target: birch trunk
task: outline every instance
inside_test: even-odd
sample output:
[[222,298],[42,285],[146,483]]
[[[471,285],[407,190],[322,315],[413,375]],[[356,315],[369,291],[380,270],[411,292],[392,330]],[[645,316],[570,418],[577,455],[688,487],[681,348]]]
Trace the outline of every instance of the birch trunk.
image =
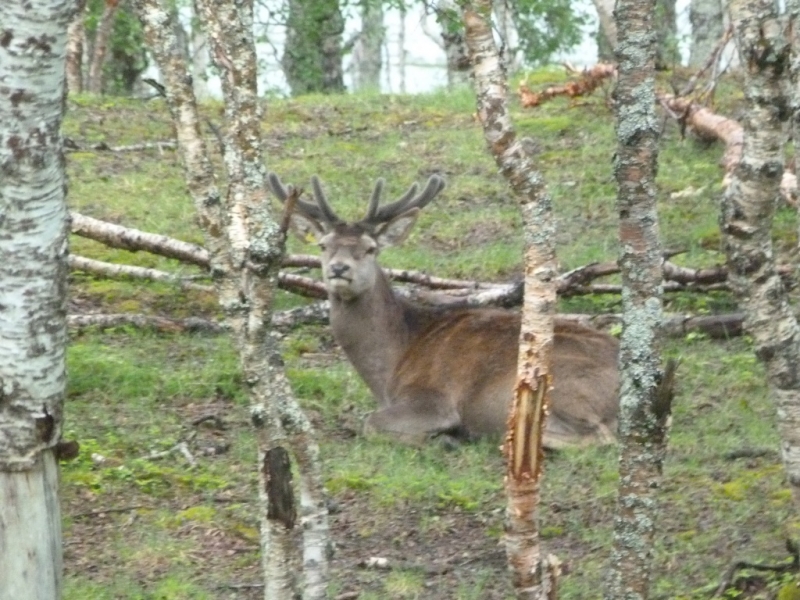
[[598,46],[598,58],[602,62],[613,59],[613,54],[617,44],[617,27],[613,16],[614,4],[614,0],[592,0],[598,16],[598,30],[597,34]]
[[729,270],[729,282],[746,316],[745,329],[753,337],[756,355],[765,365],[770,393],[776,404],[782,456],[796,505],[800,507],[800,346],[800,331],[779,276],[776,272],[771,237],[771,227],[783,169],[783,125],[788,116],[786,90],[790,67],[791,49],[778,16],[774,0],[732,0],[730,9],[738,46],[745,70],[745,96],[749,104],[743,120],[744,146],[742,158],[723,197],[720,221]]
[[87,91],[96,94],[102,93],[103,89],[103,70],[106,60],[108,47],[113,28],[114,21],[120,0],[106,0],[103,13],[97,27],[92,48],[91,63],[90,62],[87,84]]
[[620,449],[619,466],[620,479],[614,528],[614,543],[605,591],[606,600],[643,600],[648,598],[655,527],[658,514],[657,493],[661,482],[671,398],[671,374],[666,378],[660,367],[659,354],[660,325],[663,320],[661,294],[663,254],[659,239],[655,181],[657,166],[659,127],[655,111],[655,70],[657,37],[654,28],[656,0],[617,0],[615,15],[619,38],[617,48],[618,80],[615,92],[617,146],[615,164],[618,200],[620,251],[619,263],[622,275],[623,328],[620,351],[621,380],[619,430]]
[[67,89],[70,94],[81,93],[83,90],[83,58],[85,35],[84,14],[85,4],[85,0],[77,0],[77,5],[75,15],[68,28],[66,58],[66,81]]
[[[790,134],[795,148],[800,149],[800,0],[786,0],[786,12],[788,41],[791,45],[790,88],[788,92],[792,114],[791,119]],[[795,156],[793,173],[789,173],[789,177],[794,176],[794,183],[788,187],[789,194],[793,194],[796,199],[800,200],[800,189],[798,189],[798,176],[800,172],[797,165],[800,164],[800,156]],[[788,170],[784,175],[781,187],[784,197],[787,190],[786,182]],[[800,235],[800,222],[797,229]],[[800,246],[800,237],[798,237],[798,246]],[[798,202],[798,210],[800,210],[800,202]]]
[[200,22],[197,7],[193,4],[193,17],[191,27],[191,60],[192,68],[191,72],[195,98],[201,102],[210,98],[211,94],[208,87],[209,60],[208,47],[205,31]]
[[0,599],[53,600],[61,597],[62,567],[61,530],[55,448],[60,438],[65,385],[67,232],[64,166],[60,128],[64,104],[67,28],[75,10],[75,0],[34,0],[30,2],[0,2],[0,10],[0,174],[0,322],[0,541]]
[[342,34],[344,30],[344,21],[338,0],[289,0],[284,52],[281,62],[287,81],[294,96],[316,92],[337,93],[344,91],[342,64]]
[[449,90],[469,83],[471,65],[470,60],[470,53],[468,48],[462,23],[457,18],[457,6],[453,0],[438,0],[435,10],[437,20],[441,28],[442,45],[446,58],[447,85]]
[[382,66],[382,53],[385,37],[383,6],[375,0],[362,0],[360,10],[362,23],[361,31],[353,49],[354,74],[353,78],[354,88],[358,90],[370,89],[376,91],[380,91],[380,78]]
[[[655,67],[660,70],[671,69],[680,64],[680,56],[678,50],[676,11],[676,0],[657,0],[653,24],[656,34],[656,50]],[[615,14],[618,32],[619,30],[619,17]]]
[[289,441],[299,466],[300,516],[303,533],[303,569],[306,599],[322,599],[326,594],[328,557],[330,550],[326,504],[319,462],[319,452],[309,423],[292,396],[275,339],[268,330],[282,257],[285,232],[278,226],[265,193],[265,172],[260,134],[261,108],[256,92],[256,62],[252,31],[252,4],[247,2],[217,2],[198,0],[197,6],[206,24],[212,59],[222,76],[226,124],[224,160],[229,184],[226,197],[223,201],[214,183],[211,165],[202,139],[193,90],[170,21],[171,16],[159,0],[137,0],[145,31],[165,79],[168,102],[175,122],[188,182],[206,238],[212,273],[226,318],[236,337],[244,378],[251,395],[251,419],[258,431],[262,504],[262,558],[265,575],[265,598],[272,600],[296,598],[299,586],[293,542],[296,516],[289,456],[283,445]]
[[475,0],[464,7],[465,39],[473,66],[479,118],[483,126],[485,139],[502,173],[508,180],[522,212],[525,244],[525,281],[517,377],[504,450],[507,463],[505,485],[508,499],[505,544],[516,596],[520,600],[543,600],[556,598],[558,562],[554,557],[543,557],[539,539],[538,517],[539,489],[543,466],[542,440],[552,381],[550,370],[556,296],[555,226],[550,199],[541,175],[515,134],[508,109],[508,89],[502,62],[493,37],[490,19],[492,8],[490,0]]
[[690,5],[691,41],[689,61],[688,66],[695,69],[703,66],[723,35],[725,30],[722,0],[691,0]]

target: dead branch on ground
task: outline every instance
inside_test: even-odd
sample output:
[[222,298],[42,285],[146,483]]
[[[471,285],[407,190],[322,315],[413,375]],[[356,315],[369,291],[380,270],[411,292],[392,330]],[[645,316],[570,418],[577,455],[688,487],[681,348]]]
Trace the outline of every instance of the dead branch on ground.
[[[729,185],[734,170],[741,160],[744,140],[744,135],[742,125],[734,120],[720,115],[690,99],[669,95],[659,94],[656,98],[669,115],[678,121],[682,129],[688,128],[696,134],[699,138],[709,140],[719,140],[725,144],[726,149],[721,162],[725,173],[723,180],[724,188]],[[795,199],[797,195],[797,181],[795,173],[785,170],[783,176],[780,187],[781,196],[788,204],[796,204]]]
[[[110,314],[104,313],[95,313],[91,314],[75,314],[67,316],[69,329],[79,332],[88,328],[105,329],[127,326],[170,333],[197,333],[220,334],[226,330],[223,324],[203,318],[193,317],[183,319],[150,315],[127,313]],[[328,302],[324,301],[273,313],[272,318],[272,329],[284,332],[303,325],[328,323]]]
[[72,138],[64,137],[64,149],[65,153],[76,152],[91,152],[89,151],[120,153],[129,152],[133,152],[157,149],[161,154],[165,150],[175,150],[177,146],[177,142],[164,140],[153,142],[145,142],[136,144],[117,146],[109,146],[105,141],[87,145],[81,145]]
[[[521,103],[524,108],[536,107],[545,102],[559,96],[566,96],[570,98],[574,98],[590,94],[608,79],[616,75],[616,66],[608,63],[599,63],[580,72],[577,79],[560,85],[550,87],[540,92],[534,92],[528,86],[524,79],[518,87]],[[567,68],[573,70],[571,66]]]
[[141,279],[151,281],[157,281],[172,284],[182,289],[206,292],[213,292],[213,287],[206,285],[197,284],[170,273],[156,269],[124,264],[111,263],[88,258],[78,255],[69,255],[68,262],[71,269],[83,271],[106,278],[122,278]]
[[133,252],[141,250],[207,268],[209,264],[209,258],[207,250],[200,246],[158,234],[151,233],[125,227],[90,217],[71,211],[71,229],[74,234],[98,241],[110,247],[125,249]]
[[800,548],[797,543],[790,539],[786,539],[785,545],[791,557],[787,562],[776,564],[770,564],[754,563],[746,561],[737,561],[732,564],[726,572],[713,597],[716,598],[722,597],[725,592],[735,584],[734,579],[736,572],[745,569],[749,569],[759,571],[768,571],[776,574],[796,572],[800,572]]

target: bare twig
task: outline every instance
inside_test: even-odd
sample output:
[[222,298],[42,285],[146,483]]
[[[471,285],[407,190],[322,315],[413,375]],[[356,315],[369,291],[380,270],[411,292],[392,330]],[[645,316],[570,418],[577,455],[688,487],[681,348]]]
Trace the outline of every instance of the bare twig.
[[183,441],[176,444],[171,448],[167,450],[159,452],[153,452],[143,457],[146,460],[157,460],[162,459],[177,453],[182,455],[187,461],[191,467],[196,467],[197,465],[196,461],[190,451],[186,442]]
[[151,329],[167,332],[186,332],[221,333],[225,330],[221,324],[211,321],[194,317],[183,319],[176,319],[158,316],[138,314],[124,313],[120,314],[97,314],[71,315],[67,317],[68,326],[74,330],[80,330],[91,327],[103,329],[126,326]]
[[130,506],[102,509],[78,513],[70,515],[70,518],[75,519],[91,517],[107,514],[120,513],[134,511],[132,510],[145,509],[152,510],[153,507],[146,505],[132,505]]
[[118,146],[110,146],[105,142],[101,142],[84,146],[79,144],[71,138],[64,138],[64,149],[66,153],[75,152],[102,151],[118,153],[133,152],[155,149],[161,152],[166,149],[175,150],[177,146],[176,142],[172,141],[160,141]]
[[284,237],[287,235],[290,224],[291,217],[297,202],[303,191],[301,188],[292,188],[284,205],[284,209],[280,226],[281,231]]
[[734,578],[738,570],[746,569],[750,569],[758,571],[770,571],[776,573],[786,573],[800,571],[800,549],[797,544],[792,539],[786,539],[786,546],[787,550],[791,556],[790,560],[786,562],[777,564],[770,564],[754,563],[746,561],[736,561],[729,567],[716,591],[713,596],[715,598],[722,597],[725,592],[734,584]]
[[107,278],[129,278],[163,282],[175,285],[183,289],[206,292],[214,292],[213,286],[197,284],[183,279],[173,274],[156,269],[129,265],[115,264],[92,259],[77,255],[70,255],[68,261],[71,269],[84,271]]
[[[683,88],[679,91],[679,96],[684,97],[693,93],[699,80],[706,72],[717,64],[722,51],[730,40],[733,34],[733,26],[729,25],[716,45],[710,54],[705,64],[696,72],[692,75]],[[703,93],[707,93],[710,89],[706,89]],[[714,74],[719,75],[719,70]]]

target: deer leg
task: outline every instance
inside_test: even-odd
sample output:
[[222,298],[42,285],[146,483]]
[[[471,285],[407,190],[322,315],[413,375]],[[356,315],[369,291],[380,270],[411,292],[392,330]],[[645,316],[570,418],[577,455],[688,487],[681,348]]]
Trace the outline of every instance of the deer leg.
[[364,435],[385,434],[405,443],[419,445],[434,437],[457,437],[462,428],[459,414],[443,395],[435,392],[428,392],[407,397],[372,413],[367,418],[364,425]]

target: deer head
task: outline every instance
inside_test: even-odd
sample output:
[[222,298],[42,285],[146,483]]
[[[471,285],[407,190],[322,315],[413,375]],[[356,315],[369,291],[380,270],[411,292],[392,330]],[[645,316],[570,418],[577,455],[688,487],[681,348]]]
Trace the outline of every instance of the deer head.
[[[424,189],[418,193],[418,186],[415,182],[402,197],[390,204],[380,205],[385,180],[378,179],[371,195],[366,216],[358,221],[349,223],[338,217],[329,204],[318,178],[312,176],[312,185],[315,203],[297,199],[291,218],[291,227],[304,239],[313,238],[320,246],[323,278],[329,293],[336,298],[347,301],[352,300],[373,289],[380,269],[376,260],[378,254],[384,248],[402,243],[408,235],[416,220],[421,209],[431,202],[445,187],[445,181],[440,177],[435,175],[430,177]],[[282,203],[286,202],[292,191],[291,185],[287,188],[274,173],[270,173],[268,179],[271,190]]]

